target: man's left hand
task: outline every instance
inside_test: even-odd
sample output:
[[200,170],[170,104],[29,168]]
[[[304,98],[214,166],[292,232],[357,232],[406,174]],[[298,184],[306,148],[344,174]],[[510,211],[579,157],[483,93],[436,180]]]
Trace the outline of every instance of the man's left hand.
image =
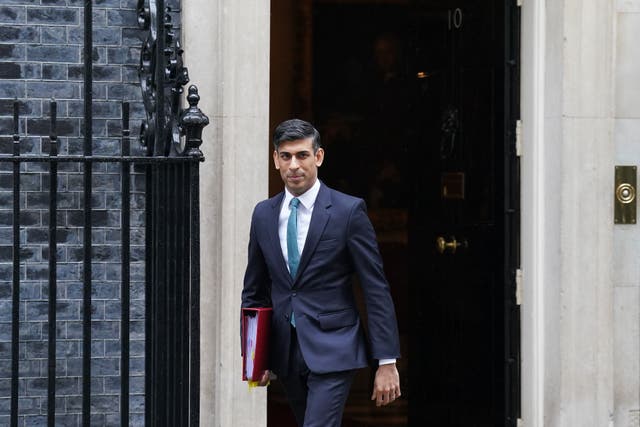
[[268,386],[270,382],[270,380],[271,374],[269,370],[265,370],[261,378],[258,382],[257,386],[260,387]]
[[384,406],[389,404],[401,396],[399,376],[395,363],[380,365],[376,372],[371,400],[376,400],[376,406]]

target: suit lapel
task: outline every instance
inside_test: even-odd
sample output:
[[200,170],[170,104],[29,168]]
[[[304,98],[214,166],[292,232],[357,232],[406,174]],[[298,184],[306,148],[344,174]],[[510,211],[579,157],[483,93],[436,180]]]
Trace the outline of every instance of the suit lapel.
[[322,183],[319,192],[315,202],[311,219],[300,262],[294,283],[298,280],[306,267],[310,259],[313,254],[323,232],[330,217],[330,213],[329,209],[331,204],[330,190]]
[[282,203],[284,196],[284,192],[282,192],[273,199],[271,214],[270,218],[267,219],[267,228],[271,245],[280,268],[283,272],[283,276],[287,277],[291,284],[293,284],[293,280],[289,272],[283,255],[278,232],[279,228],[279,217]]

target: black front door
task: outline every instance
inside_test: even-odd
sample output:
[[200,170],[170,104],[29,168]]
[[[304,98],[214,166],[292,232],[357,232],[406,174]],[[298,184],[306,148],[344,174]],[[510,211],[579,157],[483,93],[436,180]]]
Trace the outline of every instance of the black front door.
[[[291,115],[311,120],[321,132],[326,155],[319,176],[327,185],[365,199],[378,239],[397,312],[403,356],[398,362],[404,398],[385,408],[375,408],[370,399],[373,370],[357,374],[345,412],[343,425],[351,427],[430,426],[514,426],[519,412],[519,314],[515,299],[515,269],[518,264],[518,188],[514,130],[517,117],[518,11],[514,0],[308,0],[299,2],[292,15],[300,33],[312,32],[311,42],[299,51],[280,51],[272,45],[272,57],[291,58],[299,81],[294,81]],[[274,386],[270,392],[269,425],[292,425],[281,392]],[[302,72],[311,69],[311,77]]]
[[425,77],[438,87],[436,115],[428,108],[432,121],[422,134],[424,151],[416,151],[411,168],[416,186],[410,214],[410,285],[411,317],[409,425],[465,426],[514,426],[519,410],[518,360],[519,356],[519,316],[515,298],[515,268],[518,262],[517,245],[518,218],[517,197],[517,161],[514,149],[517,108],[516,102],[517,50],[513,48],[518,12],[509,0],[454,0],[443,2],[439,10],[430,12],[430,25],[418,27],[416,41],[424,40],[444,46],[443,61]]

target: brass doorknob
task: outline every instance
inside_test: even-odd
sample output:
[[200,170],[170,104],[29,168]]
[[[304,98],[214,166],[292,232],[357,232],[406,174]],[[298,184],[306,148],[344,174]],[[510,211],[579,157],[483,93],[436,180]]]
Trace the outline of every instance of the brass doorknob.
[[453,235],[450,241],[448,241],[442,236],[438,236],[436,239],[436,247],[439,253],[442,254],[448,251],[448,253],[455,254],[459,247],[466,247],[467,245],[466,241],[458,241]]

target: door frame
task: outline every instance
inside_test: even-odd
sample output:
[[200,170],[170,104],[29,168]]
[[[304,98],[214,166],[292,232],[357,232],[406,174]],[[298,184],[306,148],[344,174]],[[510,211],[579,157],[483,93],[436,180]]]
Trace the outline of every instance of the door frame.
[[549,213],[547,196],[545,189],[548,178],[545,159],[548,155],[544,146],[545,126],[545,107],[546,33],[546,17],[547,11],[543,0],[526,0],[522,6],[521,13],[521,110],[522,132],[521,183],[521,267],[523,272],[521,318],[521,349],[522,353],[521,384],[522,422],[528,426],[544,426],[545,364],[545,297],[544,278],[547,261],[545,251],[549,237],[545,232]]
[[[549,237],[545,234],[548,209],[545,188],[549,178],[545,177],[545,157],[549,155],[543,146],[545,126],[545,78],[546,54],[545,34],[547,30],[545,2],[540,0],[517,0],[521,3],[520,38],[520,102],[523,144],[521,162],[520,189],[521,222],[520,226],[521,266],[523,277],[520,334],[521,354],[521,417],[527,427],[544,425],[545,358],[544,311],[545,294],[543,286],[546,265],[545,246]],[[271,117],[272,122],[278,119]],[[266,410],[264,417],[266,423]]]

